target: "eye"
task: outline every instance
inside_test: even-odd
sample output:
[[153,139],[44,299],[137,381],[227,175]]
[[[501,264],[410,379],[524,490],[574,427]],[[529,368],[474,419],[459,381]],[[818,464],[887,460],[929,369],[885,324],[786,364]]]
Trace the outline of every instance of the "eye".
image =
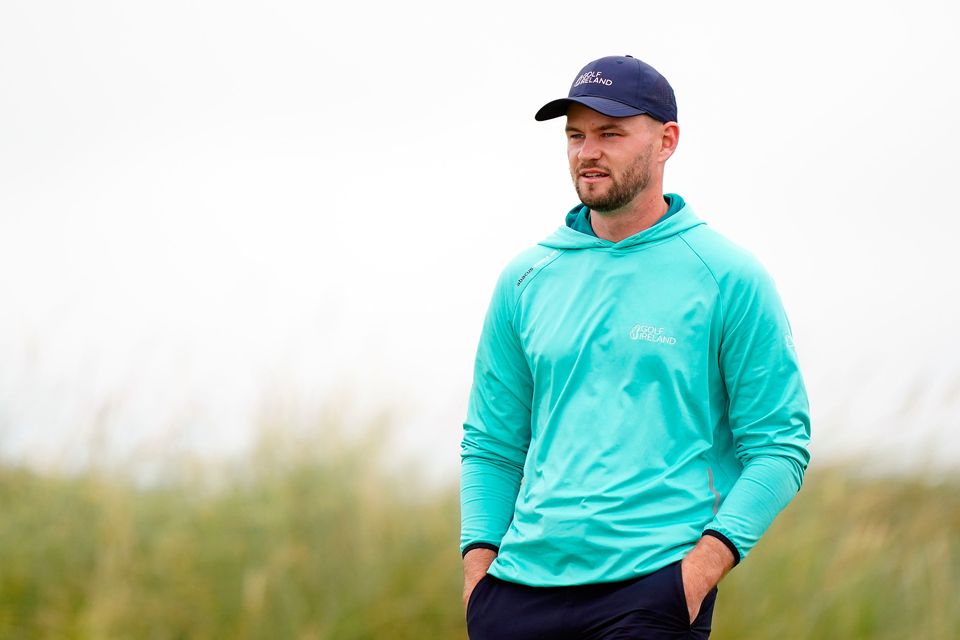
[[568,134],[569,139],[574,140],[578,140],[584,138],[583,134],[579,133],[572,133]]
[[622,135],[620,133],[610,132],[603,132],[605,133],[601,133],[602,137],[618,137]]

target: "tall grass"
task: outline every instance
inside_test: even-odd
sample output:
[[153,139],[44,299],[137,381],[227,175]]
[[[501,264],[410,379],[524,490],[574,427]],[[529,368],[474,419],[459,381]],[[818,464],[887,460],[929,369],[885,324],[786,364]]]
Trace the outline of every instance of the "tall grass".
[[809,474],[803,489],[766,534],[751,556],[721,584],[715,619],[718,639],[753,638],[960,639],[960,479],[953,477],[936,484],[919,479],[858,477],[849,467],[815,470]]
[[461,633],[457,538],[457,503],[452,490],[419,497],[409,483],[380,470],[388,462],[373,436],[343,448],[316,436],[288,442],[281,438],[264,441],[246,463],[231,469],[184,468],[159,486],[141,488],[127,475],[92,472],[81,477],[51,477],[11,468],[0,469],[0,638],[393,638],[458,637]]
[[[91,471],[68,477],[0,467],[0,638],[123,638],[464,639],[456,486],[429,490],[401,471],[387,471],[389,457],[376,434],[335,448],[325,436],[265,440],[244,463],[228,469],[186,465],[159,484],[143,487],[126,474]],[[955,480],[937,485],[905,479],[860,479],[841,468],[810,472],[805,487],[749,558],[722,583],[715,619],[715,639],[834,638],[960,638],[960,484]]]

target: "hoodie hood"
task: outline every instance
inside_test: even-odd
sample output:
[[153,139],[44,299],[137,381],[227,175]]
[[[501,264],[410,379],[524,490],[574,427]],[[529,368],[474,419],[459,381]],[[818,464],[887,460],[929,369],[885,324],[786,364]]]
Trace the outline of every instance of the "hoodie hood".
[[674,214],[661,219],[651,227],[617,242],[602,239],[573,229],[568,225],[585,212],[586,205],[579,204],[571,209],[566,215],[566,223],[538,244],[555,249],[577,249],[606,248],[618,250],[661,241],[705,223],[695,215],[694,210],[685,202],[681,209]]

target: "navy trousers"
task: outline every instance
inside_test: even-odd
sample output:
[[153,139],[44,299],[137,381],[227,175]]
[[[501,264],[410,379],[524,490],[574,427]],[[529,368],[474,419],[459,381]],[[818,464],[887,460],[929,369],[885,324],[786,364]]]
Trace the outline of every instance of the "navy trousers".
[[470,640],[628,640],[705,639],[709,637],[713,610],[717,592],[716,587],[707,595],[694,622],[690,625],[679,560],[649,575],[617,582],[559,587],[533,587],[502,580],[488,574],[478,582],[469,599],[466,613],[467,629]]

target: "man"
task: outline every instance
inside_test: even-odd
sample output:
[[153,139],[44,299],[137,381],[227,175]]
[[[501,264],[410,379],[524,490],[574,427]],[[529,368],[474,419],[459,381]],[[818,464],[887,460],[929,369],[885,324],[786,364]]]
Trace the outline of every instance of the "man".
[[535,115],[538,121],[566,115],[569,167],[580,203],[567,214],[565,226],[508,264],[496,286],[480,340],[462,446],[461,507],[467,627],[472,640],[707,638],[719,581],[750,549],[799,488],[809,459],[809,411],[788,322],[771,278],[751,255],[712,231],[677,194],[662,193],[663,170],[679,139],[674,91],[651,66],[627,56],[596,59],[579,72],[567,96],[547,104]]

